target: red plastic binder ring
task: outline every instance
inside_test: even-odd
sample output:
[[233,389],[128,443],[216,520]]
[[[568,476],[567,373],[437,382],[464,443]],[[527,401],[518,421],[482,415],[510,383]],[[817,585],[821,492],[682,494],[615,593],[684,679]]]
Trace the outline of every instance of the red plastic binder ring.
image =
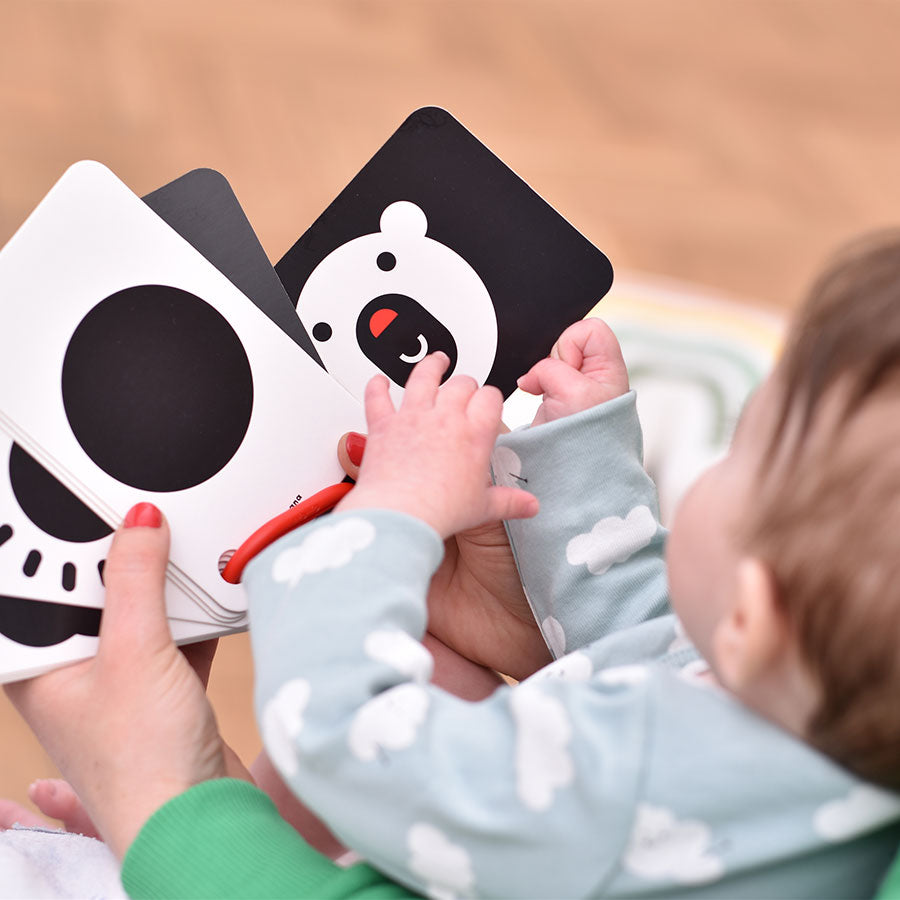
[[222,578],[233,585],[239,583],[244,569],[250,560],[276,540],[303,524],[331,510],[353,487],[352,483],[343,482],[329,486],[268,521],[249,536],[234,553],[221,571]]

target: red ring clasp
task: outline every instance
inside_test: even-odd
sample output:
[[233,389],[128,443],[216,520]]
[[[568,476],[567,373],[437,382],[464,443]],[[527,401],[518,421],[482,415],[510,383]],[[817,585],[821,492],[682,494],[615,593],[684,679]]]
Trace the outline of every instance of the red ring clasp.
[[333,509],[337,504],[354,486],[348,482],[342,482],[325,488],[268,521],[250,535],[234,553],[222,571],[221,576],[224,580],[232,584],[239,584],[245,567],[252,558],[281,537],[303,524]]

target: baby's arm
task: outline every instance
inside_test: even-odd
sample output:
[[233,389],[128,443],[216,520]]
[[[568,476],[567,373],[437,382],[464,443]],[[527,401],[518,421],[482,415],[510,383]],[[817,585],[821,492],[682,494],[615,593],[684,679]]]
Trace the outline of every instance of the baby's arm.
[[610,875],[630,826],[645,737],[644,685],[567,683],[557,680],[500,687],[482,702],[466,702],[429,683],[432,661],[419,641],[425,629],[427,585],[444,549],[437,534],[417,518],[389,510],[360,507],[312,523],[273,546],[249,565],[244,578],[250,597],[258,715],[266,750],[286,781],[343,842],[390,876],[431,896],[582,896]]
[[611,330],[598,319],[586,319],[567,328],[547,359],[541,361],[518,382],[523,390],[544,395],[532,428],[501,436],[491,462],[497,483],[523,485],[540,499],[541,513],[530,521],[507,521],[507,529],[527,598],[552,652],[557,656],[583,646],[611,632],[669,611],[663,554],[665,531],[659,526],[656,488],[643,469],[641,432],[619,344]]

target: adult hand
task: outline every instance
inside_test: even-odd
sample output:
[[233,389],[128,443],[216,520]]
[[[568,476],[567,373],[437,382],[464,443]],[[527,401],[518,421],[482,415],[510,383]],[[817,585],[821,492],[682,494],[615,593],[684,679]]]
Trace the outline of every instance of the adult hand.
[[215,648],[208,642],[191,646],[182,654],[172,641],[165,613],[164,586],[170,534],[160,512],[150,504],[137,504],[113,538],[104,571],[107,593],[97,656],[91,659],[4,687],[8,695],[80,799],[84,813],[117,856],[122,857],[148,817],[165,802],[201,781],[227,775],[246,777],[246,772],[223,744],[203,686]]

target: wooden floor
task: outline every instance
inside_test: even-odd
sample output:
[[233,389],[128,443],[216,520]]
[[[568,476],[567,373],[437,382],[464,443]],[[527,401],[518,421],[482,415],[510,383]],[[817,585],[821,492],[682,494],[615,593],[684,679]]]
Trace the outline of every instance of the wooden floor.
[[[0,0],[0,242],[6,240],[69,163],[86,157],[103,161],[140,195],[199,165],[217,168],[229,179],[272,259],[277,259],[412,109],[433,104],[448,108],[611,257],[617,269],[672,276],[767,305],[790,308],[829,249],[860,230],[897,223],[900,212],[900,58],[900,3],[889,0],[391,0],[151,0]],[[246,756],[259,747],[250,709],[252,673],[244,636],[223,641],[211,691],[225,736]],[[53,770],[4,700],[0,699],[0,796],[23,798],[28,782]]]

